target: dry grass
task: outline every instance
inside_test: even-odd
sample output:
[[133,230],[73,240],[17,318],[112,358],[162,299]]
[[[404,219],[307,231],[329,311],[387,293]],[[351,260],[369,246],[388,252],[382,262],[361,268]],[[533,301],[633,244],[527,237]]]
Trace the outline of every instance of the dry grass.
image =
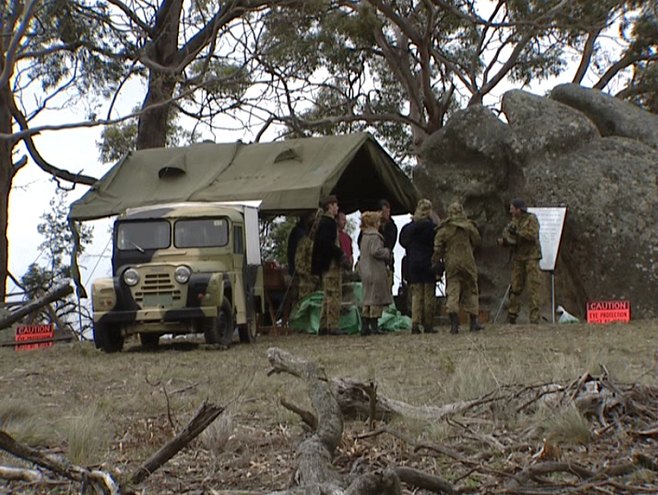
[[592,436],[589,423],[582,415],[575,406],[571,405],[558,411],[554,411],[546,423],[546,437],[551,441],[562,444],[575,444],[586,445],[592,440]]
[[46,446],[55,440],[55,436],[48,422],[38,416],[33,405],[22,399],[18,399],[4,398],[0,403],[0,429],[6,431],[16,439],[25,443],[36,446]]
[[[166,474],[156,473],[146,482],[151,493],[176,493],[175,486],[201,484],[249,489],[281,488],[287,484],[295,446],[303,432],[299,419],[278,404],[280,397],[310,409],[306,388],[298,379],[281,375],[267,376],[266,350],[273,345],[323,365],[329,377],[346,377],[377,382],[379,394],[416,405],[441,405],[463,399],[472,399],[513,384],[563,383],[578,378],[585,370],[598,374],[603,363],[617,382],[657,383],[653,368],[658,339],[655,320],[624,325],[594,326],[583,325],[491,326],[480,334],[448,335],[445,328],[437,335],[413,336],[407,333],[363,338],[357,336],[320,338],[306,335],[266,337],[251,345],[237,345],[226,351],[209,350],[190,344],[165,344],[155,351],[145,352],[135,343],[128,343],[124,352],[110,356],[94,350],[92,344],[58,344],[52,349],[17,353],[9,348],[0,348],[0,426],[28,444],[54,446],[57,442],[70,459],[83,464],[105,461],[128,472],[184,426],[204,398],[229,408],[190,448],[172,460]],[[453,426],[445,422],[428,423],[397,420],[391,426],[428,442],[457,444],[470,436],[481,436],[482,445],[494,446],[501,431],[515,431],[534,445],[546,435],[564,444],[586,444],[592,427],[574,410],[552,411],[532,407],[522,415],[502,404],[492,409],[488,420],[469,427],[457,437]],[[349,430],[363,431],[366,423],[358,422],[346,425]],[[14,465],[16,461],[0,453],[0,464]],[[440,467],[450,478],[450,468]],[[478,456],[476,451],[463,454]]]
[[113,437],[111,424],[106,416],[95,406],[91,406],[78,414],[62,417],[59,422],[58,429],[62,434],[66,447],[67,458],[74,463],[82,465],[88,465],[102,463],[107,456],[110,443]]

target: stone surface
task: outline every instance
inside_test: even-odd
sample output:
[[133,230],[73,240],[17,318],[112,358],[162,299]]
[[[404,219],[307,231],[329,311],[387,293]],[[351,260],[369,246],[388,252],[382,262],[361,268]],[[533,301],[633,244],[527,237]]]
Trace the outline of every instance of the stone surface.
[[[495,316],[509,281],[508,251],[496,246],[496,238],[509,219],[508,202],[512,197],[521,196],[532,206],[568,205],[567,219],[555,273],[556,300],[570,312],[582,318],[587,300],[628,299],[632,304],[633,317],[654,317],[658,315],[658,151],[653,147],[623,134],[620,130],[645,125],[658,117],[636,108],[620,114],[623,121],[610,126],[617,134],[599,132],[601,128],[579,109],[554,100],[515,90],[504,94],[502,109],[509,124],[502,121],[491,111],[481,106],[470,107],[455,114],[442,129],[428,138],[421,149],[421,165],[414,170],[414,181],[422,194],[431,199],[441,213],[453,199],[461,199],[470,217],[477,222],[483,237],[483,245],[476,254],[480,275],[481,305]],[[543,316],[550,321],[550,276],[546,274],[543,281]],[[580,88],[578,94],[593,92],[592,101],[599,101],[600,92]],[[629,117],[637,114],[637,124]]]
[[618,136],[638,140],[654,148],[658,148],[658,116],[644,111],[630,102],[621,100],[597,90],[582,87],[575,84],[564,84],[555,87],[551,92],[550,97],[554,100],[561,102],[581,112],[589,118],[597,127],[602,136]]
[[[554,152],[562,152],[579,147],[584,142],[600,137],[599,131],[592,121],[580,112],[558,102],[520,90],[513,90],[505,93],[502,99],[502,110],[523,147],[522,151],[525,156],[529,157],[537,153]],[[564,125],[555,125],[561,121]]]

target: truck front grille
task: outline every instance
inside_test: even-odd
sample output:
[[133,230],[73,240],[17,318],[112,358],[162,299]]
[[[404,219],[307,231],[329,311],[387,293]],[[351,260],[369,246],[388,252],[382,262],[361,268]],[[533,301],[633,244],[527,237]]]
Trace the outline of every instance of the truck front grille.
[[176,287],[172,279],[171,274],[167,273],[153,273],[146,274],[140,288],[134,294],[135,301],[140,304],[146,303],[146,305],[152,305],[148,303],[156,303],[158,306],[167,303],[172,304],[181,299],[181,292]]

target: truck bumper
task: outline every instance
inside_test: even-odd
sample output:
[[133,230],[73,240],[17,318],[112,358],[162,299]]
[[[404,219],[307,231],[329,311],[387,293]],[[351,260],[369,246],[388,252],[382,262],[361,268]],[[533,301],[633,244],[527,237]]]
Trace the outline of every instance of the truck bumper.
[[218,313],[217,307],[213,306],[206,307],[184,308],[169,309],[167,310],[156,308],[149,309],[120,311],[114,310],[106,312],[94,312],[94,321],[106,323],[117,323],[121,324],[140,323],[172,323],[207,318],[216,318]]

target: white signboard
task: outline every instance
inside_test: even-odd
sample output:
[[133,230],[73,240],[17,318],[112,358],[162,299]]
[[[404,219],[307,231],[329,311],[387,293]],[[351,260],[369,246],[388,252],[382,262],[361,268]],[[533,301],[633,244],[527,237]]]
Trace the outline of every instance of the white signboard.
[[540,227],[539,235],[542,252],[542,258],[539,264],[541,270],[554,272],[567,210],[567,207],[529,207],[528,211],[533,213],[537,216]]

